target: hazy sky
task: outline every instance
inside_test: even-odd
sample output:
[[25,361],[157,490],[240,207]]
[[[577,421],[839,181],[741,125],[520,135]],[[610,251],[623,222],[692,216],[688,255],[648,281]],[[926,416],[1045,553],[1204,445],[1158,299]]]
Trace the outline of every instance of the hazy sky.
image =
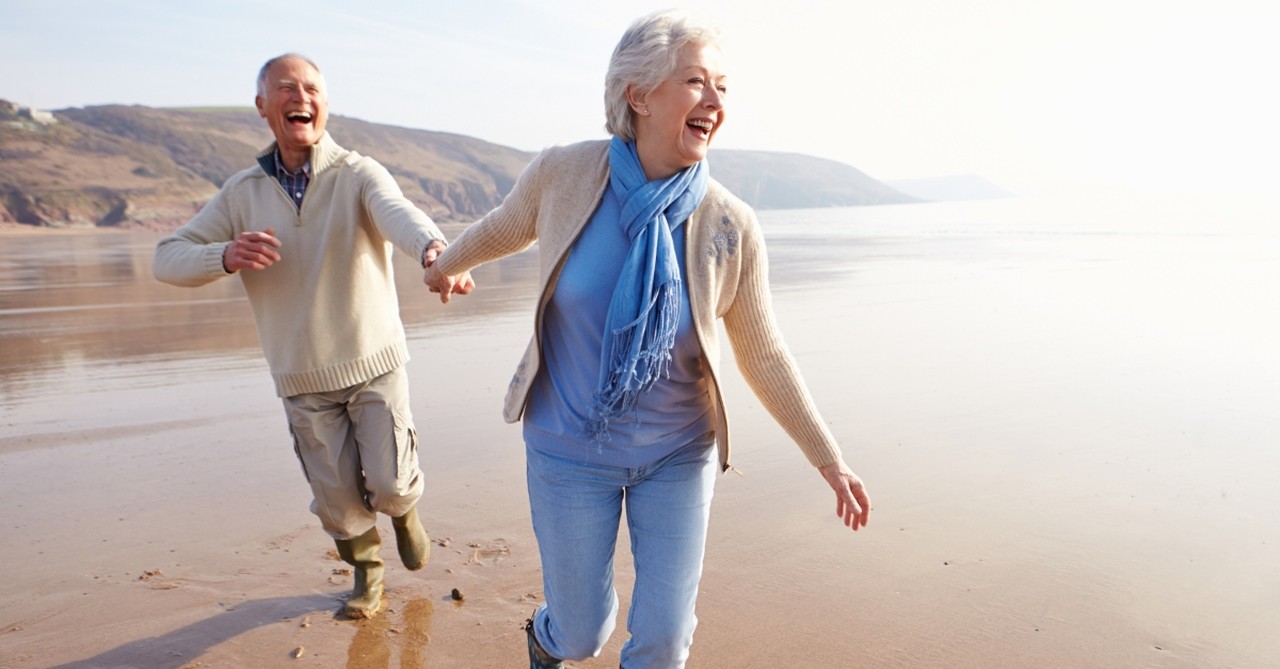
[[835,0],[654,2],[641,0],[308,1],[303,2],[124,0],[0,0],[0,98],[47,109],[114,103],[154,106],[252,105],[256,70],[266,58],[288,50],[304,53],[319,62],[329,82],[331,113],[402,126],[460,133],[527,150],[603,135],[603,75],[614,44],[632,18],[669,6],[687,6],[724,27],[731,97],[717,147],[802,152],[846,162],[880,179],[975,173],[1021,193],[1055,190],[1080,182],[1159,190],[1232,189],[1280,193],[1280,2],[1256,0]]

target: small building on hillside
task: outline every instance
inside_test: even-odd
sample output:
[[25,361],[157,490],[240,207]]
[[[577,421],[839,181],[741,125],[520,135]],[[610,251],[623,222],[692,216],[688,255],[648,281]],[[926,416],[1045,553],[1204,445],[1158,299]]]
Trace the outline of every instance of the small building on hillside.
[[17,105],[17,115],[27,118],[37,123],[46,124],[51,124],[58,123],[52,112],[39,110],[31,107],[26,107]]

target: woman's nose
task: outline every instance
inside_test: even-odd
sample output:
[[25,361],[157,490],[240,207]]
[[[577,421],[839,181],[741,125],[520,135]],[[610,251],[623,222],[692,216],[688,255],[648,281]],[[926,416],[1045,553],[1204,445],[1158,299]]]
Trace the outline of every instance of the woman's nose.
[[714,86],[705,86],[703,94],[703,106],[709,109],[718,109],[724,107],[724,93]]

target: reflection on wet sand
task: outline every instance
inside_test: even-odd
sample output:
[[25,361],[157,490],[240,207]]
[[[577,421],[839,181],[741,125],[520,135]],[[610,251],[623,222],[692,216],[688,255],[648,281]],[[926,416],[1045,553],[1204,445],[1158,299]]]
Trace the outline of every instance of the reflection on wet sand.
[[[159,236],[154,233],[86,233],[7,235],[0,246],[0,337],[5,342],[0,358],[0,382],[10,383],[14,377],[86,361],[185,358],[256,350],[258,344],[251,313],[240,282],[232,276],[194,289],[165,285],[152,278],[150,263]],[[445,307],[421,284],[421,270],[402,254],[397,254],[397,283],[406,327],[412,331],[443,322],[484,322],[474,315],[526,305],[536,270],[528,255],[518,256],[478,270],[476,280],[487,289]]]
[[[176,378],[209,376],[211,382],[237,383],[248,367],[261,379],[268,379],[251,312],[239,278],[230,277],[196,288],[175,287],[155,281],[150,270],[158,233],[69,232],[42,234],[5,234],[0,244],[0,452],[33,448],[47,442],[75,442],[77,431],[92,426],[97,435],[151,406],[155,415],[134,423],[154,426],[151,420],[208,405],[154,392]],[[484,289],[446,306],[422,284],[421,269],[403,254],[396,253],[397,284],[405,326],[411,340],[423,339],[441,327],[457,333],[489,327],[497,315],[529,314],[537,264],[529,253],[479,268],[474,277]],[[95,417],[66,411],[54,399],[89,392],[97,396],[84,410]],[[209,420],[198,416],[183,420]]]
[[399,662],[396,666],[400,669],[421,669],[426,666],[427,650],[434,607],[431,601],[426,599],[408,600],[399,611],[389,609],[373,619],[355,623],[357,630],[349,645],[346,669],[391,669],[393,656],[398,655]]
[[[130,376],[141,377],[171,373],[166,363],[193,359],[217,367],[222,359],[259,358],[260,350],[252,315],[240,281],[233,276],[196,288],[175,287],[154,280],[150,263],[159,233],[68,232],[43,234],[6,234],[0,251],[0,398],[57,395],[62,384],[75,383],[84,370],[131,366]],[[434,328],[447,327],[454,331],[489,327],[495,314],[532,316],[537,267],[535,252],[528,252],[476,269],[474,275],[480,290],[445,306],[422,283],[421,270],[406,256],[396,253],[397,284],[403,317],[410,339],[426,337]],[[833,260],[822,265],[828,273],[837,260],[848,266],[848,257],[826,252]],[[779,275],[778,285],[798,282],[794,274]],[[815,245],[804,248],[810,259],[823,248]]]

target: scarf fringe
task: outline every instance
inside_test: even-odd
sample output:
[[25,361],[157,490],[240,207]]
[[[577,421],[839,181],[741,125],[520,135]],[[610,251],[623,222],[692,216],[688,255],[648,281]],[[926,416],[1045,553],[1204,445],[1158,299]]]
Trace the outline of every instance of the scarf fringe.
[[609,441],[608,428],[611,421],[635,409],[641,394],[649,390],[660,378],[669,377],[670,365],[679,321],[682,292],[681,281],[674,280],[659,287],[658,293],[636,320],[611,333],[613,358],[610,362],[610,372],[605,386],[594,394],[591,416],[585,427],[588,436],[596,443]]

